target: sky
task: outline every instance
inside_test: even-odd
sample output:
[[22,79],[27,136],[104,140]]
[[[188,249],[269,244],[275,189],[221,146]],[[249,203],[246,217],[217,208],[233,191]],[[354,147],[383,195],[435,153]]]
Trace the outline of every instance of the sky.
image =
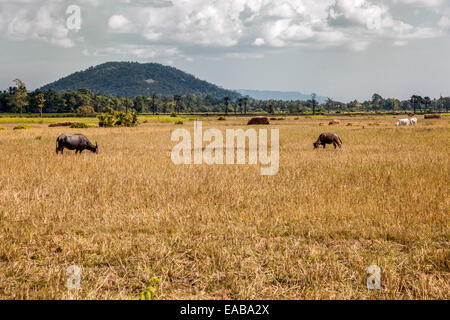
[[450,0],[217,0],[0,0],[0,90],[13,86],[13,80],[20,77],[31,91],[70,74],[107,61],[124,61],[155,62],[170,65],[228,89],[239,89],[297,91],[308,94],[313,92],[339,101],[368,100],[374,92],[387,97],[406,99],[413,94],[433,97],[450,96]]

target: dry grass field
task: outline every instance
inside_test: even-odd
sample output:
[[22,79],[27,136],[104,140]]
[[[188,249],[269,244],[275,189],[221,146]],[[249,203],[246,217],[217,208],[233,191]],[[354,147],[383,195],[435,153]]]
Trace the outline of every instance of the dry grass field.
[[[341,118],[341,124],[331,127],[318,125],[330,121],[326,118],[273,121],[271,127],[280,129],[280,169],[276,176],[260,176],[259,166],[210,166],[206,165],[176,166],[171,162],[171,132],[176,128],[193,129],[193,121],[187,120],[181,125],[149,121],[136,128],[86,129],[48,128],[47,124],[34,124],[31,130],[12,130],[13,122],[0,124],[7,129],[0,132],[0,299],[135,299],[148,287],[150,278],[159,278],[159,289],[155,288],[155,299],[450,299],[450,204],[449,189],[450,119],[426,120],[419,116],[419,126],[396,128],[394,116],[374,117]],[[100,153],[96,155],[86,151],[80,156],[68,151],[62,156],[55,156],[56,137],[62,133],[81,132],[100,145]],[[313,150],[312,144],[321,132],[330,131],[339,133],[345,145],[340,151],[332,148]],[[204,120],[204,128],[246,128],[247,119],[230,118],[226,121]],[[71,264],[81,267],[81,290],[66,289],[67,269]],[[381,290],[368,290],[366,268],[377,264],[381,270]]]

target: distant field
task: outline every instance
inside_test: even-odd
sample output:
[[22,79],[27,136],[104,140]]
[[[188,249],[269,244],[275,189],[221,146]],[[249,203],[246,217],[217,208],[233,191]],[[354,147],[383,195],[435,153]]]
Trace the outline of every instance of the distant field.
[[[394,123],[402,116],[368,116],[339,117],[340,125],[328,126],[329,116],[271,121],[271,128],[280,128],[280,170],[276,176],[260,176],[258,166],[175,166],[171,161],[171,131],[180,128],[193,129],[192,117],[184,118],[184,125],[173,124],[175,118],[143,116],[138,128],[87,129],[47,128],[50,122],[76,121],[95,124],[96,118],[47,118],[42,119],[0,117],[0,153],[0,299],[135,299],[148,287],[150,278],[159,278],[159,286],[152,284],[157,299],[450,299],[450,160],[450,118],[426,120],[420,115],[418,127],[395,128]],[[62,156],[55,156],[55,140],[60,133],[84,133],[101,148],[98,155],[87,152],[80,156],[68,151]],[[327,149],[313,150],[312,142],[324,131],[338,132],[344,143],[342,150]],[[203,122],[204,128],[246,128],[247,118],[230,118],[223,122],[210,117]],[[65,286],[67,277],[66,270],[71,265],[81,266],[81,291],[69,291]],[[375,264],[381,268],[381,290],[368,291],[366,268]],[[13,126],[24,123],[35,128],[28,130],[12,130]]]

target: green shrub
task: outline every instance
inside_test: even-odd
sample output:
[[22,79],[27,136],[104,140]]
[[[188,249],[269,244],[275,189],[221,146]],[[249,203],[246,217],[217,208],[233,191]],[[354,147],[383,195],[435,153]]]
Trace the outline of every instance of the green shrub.
[[74,123],[70,125],[70,128],[81,128],[79,129],[85,128],[89,128],[90,126],[84,123]]
[[5,130],[5,128],[0,126],[0,131]]
[[141,292],[139,296],[139,300],[155,300],[155,299],[159,292],[159,285],[160,281],[158,277],[154,277],[150,279],[149,278],[149,283],[148,285],[143,292]]
[[294,120],[299,120],[301,118],[298,117],[294,117]]
[[226,118],[222,116],[217,119],[220,121],[225,121],[226,119]]
[[114,127],[118,126],[131,127],[137,126],[139,123],[138,117],[136,111],[129,114],[122,112],[116,112],[111,110],[107,112],[109,113],[104,113],[98,116],[99,122],[99,127]]
[[185,123],[184,122],[180,120],[174,123],[177,125],[181,125]]
[[276,120],[280,120],[281,121],[286,119],[282,117],[281,117],[280,117]]
[[21,125],[16,126],[12,129],[15,130],[22,130],[29,129],[33,129],[33,127],[26,125],[23,124]]
[[177,113],[176,112],[172,112],[170,115],[170,117],[175,117],[173,118],[177,117]]
[[272,117],[269,119],[274,121],[278,119],[275,117]]

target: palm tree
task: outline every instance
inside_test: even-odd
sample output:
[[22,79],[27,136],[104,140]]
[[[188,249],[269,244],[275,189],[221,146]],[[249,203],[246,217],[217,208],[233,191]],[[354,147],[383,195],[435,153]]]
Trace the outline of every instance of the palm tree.
[[242,108],[244,103],[244,101],[243,103],[244,98],[240,98],[238,101],[239,108],[241,115],[243,112],[243,108]]
[[424,105],[425,103],[425,109],[428,109],[428,105],[432,104],[431,103],[431,101],[430,97],[426,96],[428,97],[424,97],[423,100]]
[[228,106],[230,102],[230,97],[226,96],[223,100],[224,100],[225,109],[225,113],[227,116],[228,112]]
[[153,93],[152,96],[150,104],[150,109],[154,116],[156,114],[158,110],[156,102],[156,99],[157,97],[155,93]]
[[237,110],[238,104],[237,103],[233,103],[232,106],[234,111],[235,117],[237,114]]
[[316,112],[316,103],[317,105],[316,99],[316,95],[314,92],[312,95],[312,111],[314,116]]
[[174,95],[174,99],[173,97],[175,104],[175,112],[178,112],[178,114],[180,110],[178,109],[180,109],[181,97],[180,95]]
[[243,100],[244,110],[244,114],[247,114],[247,108],[248,100],[250,100],[246,97],[242,98]]

